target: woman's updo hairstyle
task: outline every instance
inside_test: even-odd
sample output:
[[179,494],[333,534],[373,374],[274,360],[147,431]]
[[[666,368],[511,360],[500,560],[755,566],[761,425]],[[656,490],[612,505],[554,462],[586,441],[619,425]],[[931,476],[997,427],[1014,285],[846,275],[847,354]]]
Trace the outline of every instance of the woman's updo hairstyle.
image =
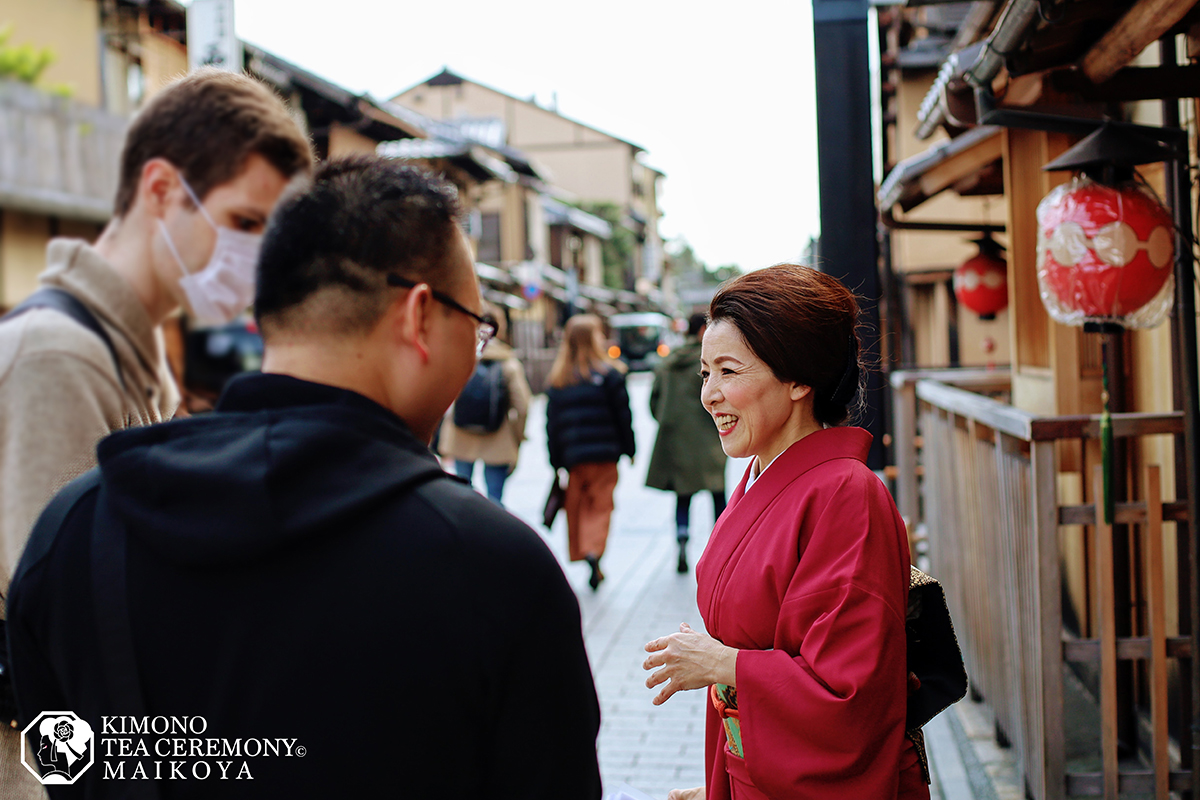
[[727,321],[737,329],[755,355],[763,361],[780,381],[812,387],[816,421],[827,426],[841,425],[850,418],[864,372],[860,365],[858,340],[856,332],[859,310],[855,296],[836,278],[811,268],[792,264],[782,264],[744,274],[723,284],[710,303],[709,315],[712,323]]

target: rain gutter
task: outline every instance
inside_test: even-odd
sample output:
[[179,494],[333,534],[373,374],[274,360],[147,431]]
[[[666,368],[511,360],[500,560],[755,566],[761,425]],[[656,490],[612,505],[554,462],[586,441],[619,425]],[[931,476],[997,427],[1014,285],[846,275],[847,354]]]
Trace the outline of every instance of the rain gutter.
[[[1004,65],[1006,57],[1018,47],[1038,18],[1038,0],[1010,0],[1002,12],[1000,19],[972,64],[961,73],[964,80],[976,88],[990,87],[990,83]],[[922,102],[918,116],[920,123],[915,134],[918,139],[927,139],[945,119],[945,107],[940,98],[950,82],[959,72],[960,51],[948,57],[935,82]]]
[[878,191],[877,198],[881,222],[887,229],[960,232],[982,232],[1003,233],[1006,229],[1004,224],[937,221],[908,221],[895,219],[893,209],[903,196],[907,186],[948,159],[967,150],[999,133],[999,127],[985,125],[973,129],[951,140],[941,142],[922,153],[903,160],[894,167]]
[[892,170],[879,189],[877,196],[880,208],[889,208],[899,201],[909,183],[950,158],[998,134],[1001,129],[995,126],[979,126],[955,138],[938,143],[922,153],[900,161]]

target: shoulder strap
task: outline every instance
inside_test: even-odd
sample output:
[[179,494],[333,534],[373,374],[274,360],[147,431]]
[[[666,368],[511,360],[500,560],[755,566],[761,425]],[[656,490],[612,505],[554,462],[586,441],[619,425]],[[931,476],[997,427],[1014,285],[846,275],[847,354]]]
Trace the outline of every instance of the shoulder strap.
[[24,570],[25,565],[31,565],[48,552],[67,517],[86,493],[97,486],[99,481],[99,470],[94,468],[68,484],[54,497],[43,511],[32,530],[26,549],[19,562],[13,576],[13,582]]
[[119,382],[124,389],[125,384],[118,354],[109,335],[90,310],[78,299],[67,291],[54,287],[42,287],[11,310],[3,319],[9,319],[35,308],[48,308],[62,313],[100,338],[110,352]]
[[[86,493],[97,485],[98,471],[94,469],[70,483],[52,499],[37,521],[29,539],[29,543],[18,564],[12,579],[15,584],[26,570],[48,552],[67,517]],[[9,723],[16,728],[17,709],[12,693],[9,653],[5,641],[7,611],[4,594],[0,592],[0,724]]]

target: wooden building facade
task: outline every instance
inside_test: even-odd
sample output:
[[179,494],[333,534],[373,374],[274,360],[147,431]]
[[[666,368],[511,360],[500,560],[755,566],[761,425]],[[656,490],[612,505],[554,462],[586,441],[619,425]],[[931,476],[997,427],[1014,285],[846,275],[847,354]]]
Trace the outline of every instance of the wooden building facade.
[[[897,497],[919,550],[946,585],[976,696],[990,705],[1001,744],[1015,748],[1028,797],[1136,795],[1164,798],[1194,791],[1200,686],[1193,656],[1200,615],[1197,574],[1197,385],[1194,176],[1200,91],[1200,15],[1193,0],[1005,0],[1001,2],[922,3],[875,4],[870,15],[876,50],[874,90],[881,282],[893,392]],[[1138,168],[1139,180],[1154,189],[1174,218],[1176,299],[1169,321],[1150,329],[1096,334],[1055,322],[1046,310],[1038,280],[1038,203],[1073,173],[1043,168],[1105,122],[1141,124],[1143,134],[1174,149],[1174,157]],[[986,230],[1006,247],[1008,307],[988,321],[956,300],[951,277]],[[1107,366],[1113,414],[1116,518],[1106,523],[1099,486],[1102,378]]]

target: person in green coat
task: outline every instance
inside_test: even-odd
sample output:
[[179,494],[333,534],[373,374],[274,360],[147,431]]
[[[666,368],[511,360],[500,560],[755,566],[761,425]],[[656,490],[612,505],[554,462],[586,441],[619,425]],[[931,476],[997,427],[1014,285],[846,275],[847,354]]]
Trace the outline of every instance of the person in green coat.
[[650,398],[651,413],[660,425],[648,468],[646,483],[647,487],[676,492],[676,536],[679,547],[677,571],[682,574],[688,571],[686,547],[689,539],[690,507],[693,495],[701,491],[712,492],[715,520],[725,509],[725,471],[726,459],[715,424],[700,400],[702,385],[700,374],[701,341],[706,321],[705,314],[697,313],[690,317],[686,342],[668,355],[657,368]]

